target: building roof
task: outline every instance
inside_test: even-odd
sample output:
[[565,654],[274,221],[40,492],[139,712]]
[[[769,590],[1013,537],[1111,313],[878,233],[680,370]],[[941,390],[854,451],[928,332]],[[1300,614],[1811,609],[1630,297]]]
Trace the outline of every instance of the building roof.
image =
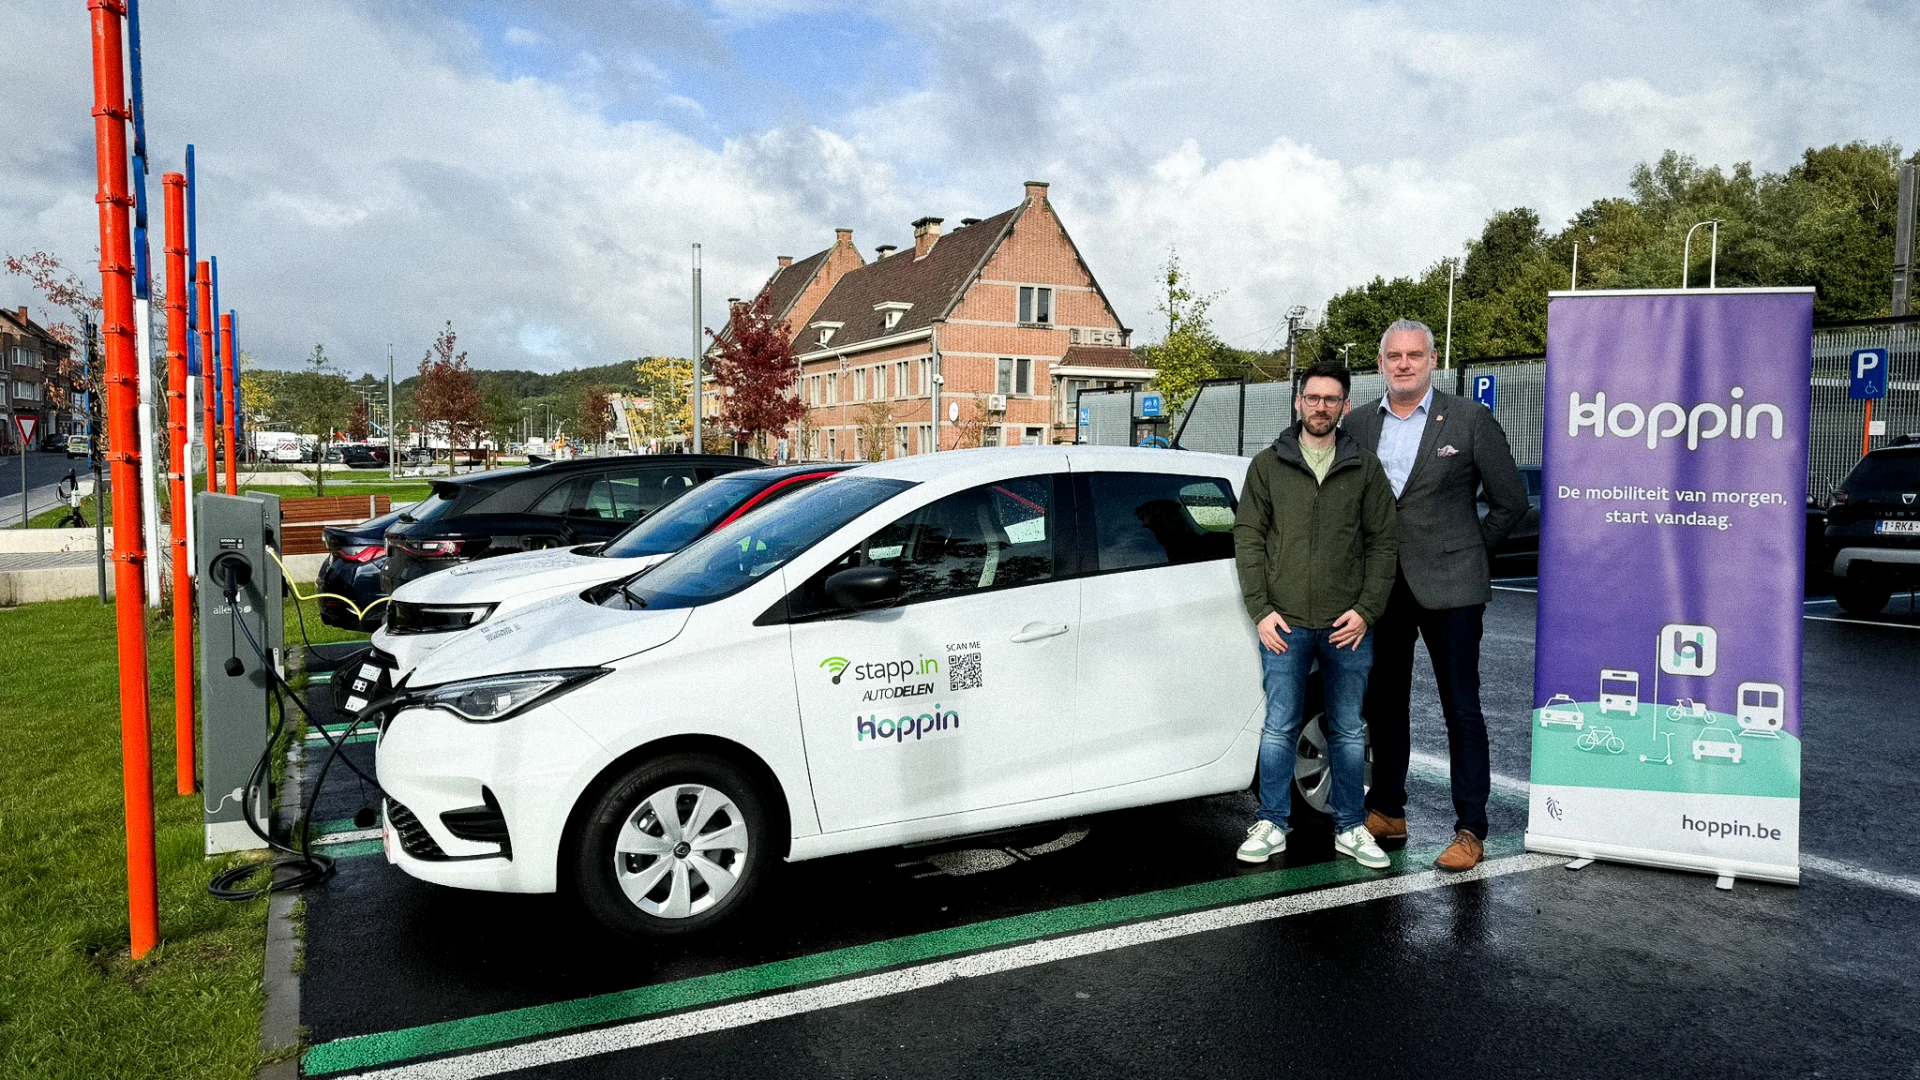
[[[1007,211],[940,236],[927,256],[916,260],[912,246],[845,273],[809,321],[842,323],[827,347],[835,351],[856,347],[872,339],[895,337],[926,329],[949,312],[1026,207],[1025,202]],[[793,327],[796,354],[818,351],[817,336],[803,327]],[[912,304],[890,330],[876,305],[889,302]]]
[[0,329],[40,339],[46,345],[59,350],[68,350],[70,347],[47,329],[34,322],[30,317],[25,307],[17,309],[9,308],[0,308]]
[[[775,325],[785,320],[796,302],[824,265],[834,249],[830,247],[778,269],[763,288],[770,294],[769,313]],[[788,327],[790,334],[799,332],[802,327]]]
[[1059,362],[1063,366],[1078,366],[1112,368],[1148,368],[1132,349],[1112,346],[1073,345],[1069,347]]

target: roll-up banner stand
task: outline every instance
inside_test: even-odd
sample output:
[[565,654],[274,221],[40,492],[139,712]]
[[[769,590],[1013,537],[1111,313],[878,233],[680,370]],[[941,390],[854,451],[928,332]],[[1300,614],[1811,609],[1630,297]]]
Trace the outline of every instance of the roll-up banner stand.
[[1813,292],[1812,288],[1550,292],[1528,850],[1706,873],[1798,883],[1803,591]]

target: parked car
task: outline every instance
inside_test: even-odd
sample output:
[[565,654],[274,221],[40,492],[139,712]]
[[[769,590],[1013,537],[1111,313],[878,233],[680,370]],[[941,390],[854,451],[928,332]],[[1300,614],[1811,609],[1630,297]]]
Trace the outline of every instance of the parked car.
[[84,434],[73,434],[65,437],[64,445],[66,457],[70,460],[77,458],[88,458],[91,453],[91,444],[88,436]]
[[1241,601],[1230,529],[1245,458],[1108,447],[1057,446],[968,450],[877,462],[741,517],[641,574],[553,598],[474,628],[427,658],[378,714],[377,770],[384,790],[387,857],[412,877],[462,888],[535,893],[567,888],[609,929],[638,939],[688,933],[719,924],[745,908],[773,863],[938,839],[1249,788],[1264,711],[1256,638]]
[[751,458],[714,455],[596,457],[433,480],[432,494],[388,530],[383,587],[390,594],[407,581],[464,563],[509,553],[603,542],[654,509],[716,476],[762,465]]
[[67,444],[68,436],[49,432],[40,439],[37,449],[42,452],[63,452]]
[[1894,592],[1920,588],[1920,436],[1903,436],[1895,445],[1874,450],[1861,459],[1833,495],[1826,512],[1825,547],[1830,562],[1835,600],[1844,611],[1855,616],[1869,616],[1881,612]]
[[373,634],[374,660],[388,671],[385,686],[402,679],[427,656],[466,629],[556,595],[637,573],[751,510],[786,497],[853,467],[849,463],[746,469],[715,478],[650,513],[605,544],[506,555],[406,582],[388,600],[385,623]]
[[386,447],[379,447],[362,444],[348,444],[340,447],[340,460],[349,467],[359,469],[386,469],[389,463],[388,451]]
[[[1496,573],[1511,573],[1526,570],[1529,566],[1537,570],[1540,518],[1543,485],[1541,465],[1523,465],[1518,467],[1527,491],[1529,508],[1505,539],[1490,552]],[[1478,501],[1478,513],[1482,519],[1491,509],[1482,491]]]
[[325,624],[357,632],[372,631],[384,621],[387,605],[378,601],[386,594],[380,582],[385,559],[385,533],[411,506],[403,506],[351,526],[329,526],[322,529],[322,536],[328,552],[319,569],[317,583],[320,594],[320,618]]

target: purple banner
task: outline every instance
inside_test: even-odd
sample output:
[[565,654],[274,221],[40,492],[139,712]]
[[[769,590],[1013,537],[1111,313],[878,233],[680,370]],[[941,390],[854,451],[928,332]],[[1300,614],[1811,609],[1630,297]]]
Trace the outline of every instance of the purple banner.
[[1697,290],[1693,291],[1561,293],[1550,298],[1529,846],[1542,850],[1797,881],[1802,626],[1812,290]]

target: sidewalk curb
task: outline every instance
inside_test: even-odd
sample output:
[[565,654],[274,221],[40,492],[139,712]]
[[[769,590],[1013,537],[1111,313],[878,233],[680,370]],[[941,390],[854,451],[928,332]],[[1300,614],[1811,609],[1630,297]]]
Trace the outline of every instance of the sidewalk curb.
[[[261,1057],[288,1053],[285,1058],[259,1068],[256,1080],[298,1080],[298,1051],[300,1047],[300,997],[299,976],[295,966],[298,948],[295,908],[302,895],[296,890],[269,894],[264,961],[262,977],[264,1002],[259,1043]],[[302,806],[303,745],[297,738],[289,745],[286,778],[281,794],[281,806]]]

